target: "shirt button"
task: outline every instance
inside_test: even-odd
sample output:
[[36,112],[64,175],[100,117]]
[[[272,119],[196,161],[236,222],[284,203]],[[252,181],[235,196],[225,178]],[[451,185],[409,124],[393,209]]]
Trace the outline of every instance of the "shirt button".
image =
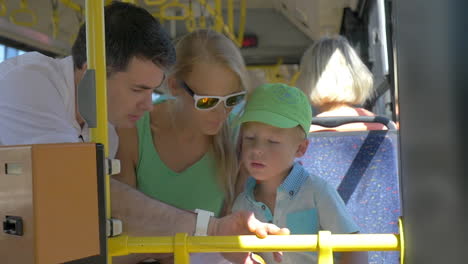
[[291,190],[289,193],[290,196],[293,196],[294,195],[294,191]]
[[267,208],[265,207],[267,206],[263,205],[260,207],[264,210]]

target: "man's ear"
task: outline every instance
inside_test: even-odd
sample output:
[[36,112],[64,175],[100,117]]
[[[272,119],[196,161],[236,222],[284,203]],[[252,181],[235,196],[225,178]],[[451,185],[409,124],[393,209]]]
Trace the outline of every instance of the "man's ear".
[[84,76],[87,69],[87,63],[84,63],[81,69],[74,68],[74,80],[75,86],[79,86],[78,85],[81,81]]
[[309,144],[309,140],[306,138],[307,139],[303,139],[298,146],[296,153],[296,158],[302,157],[306,152]]

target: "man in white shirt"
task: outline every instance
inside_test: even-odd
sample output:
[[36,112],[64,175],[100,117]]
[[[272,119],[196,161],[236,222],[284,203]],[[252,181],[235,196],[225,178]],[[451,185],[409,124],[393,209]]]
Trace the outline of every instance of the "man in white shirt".
[[[72,49],[72,56],[62,59],[54,59],[35,52],[22,55],[4,62],[0,66],[0,145],[9,145],[89,141],[88,126],[78,110],[77,96],[78,86],[87,68],[86,59],[86,39],[85,28],[83,24]],[[110,156],[114,155],[117,149],[117,136],[113,127],[132,127],[144,112],[152,109],[152,94],[164,81],[166,72],[175,61],[175,51],[167,34],[157,21],[145,10],[130,4],[115,2],[105,8],[107,83],[109,134],[109,144]],[[195,213],[180,210],[148,197],[129,186],[111,179],[112,216],[123,221],[125,232],[130,235],[139,236],[161,236],[184,232],[193,234],[197,226],[201,226]],[[241,212],[219,219],[207,218],[205,227],[208,235],[226,235],[253,232],[260,236],[268,234],[282,234],[288,232],[273,225],[260,222],[247,212]],[[139,261],[143,256],[130,256],[124,262]]]

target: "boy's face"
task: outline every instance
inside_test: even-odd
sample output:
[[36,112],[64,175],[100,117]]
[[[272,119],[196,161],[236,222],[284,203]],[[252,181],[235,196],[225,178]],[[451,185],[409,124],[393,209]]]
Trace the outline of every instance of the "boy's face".
[[242,127],[242,149],[241,160],[251,176],[260,181],[271,181],[280,183],[289,172],[296,157],[301,157],[307,149],[308,144],[308,140],[304,138],[304,133],[299,127],[289,128],[278,128],[263,123],[255,122],[245,122]]

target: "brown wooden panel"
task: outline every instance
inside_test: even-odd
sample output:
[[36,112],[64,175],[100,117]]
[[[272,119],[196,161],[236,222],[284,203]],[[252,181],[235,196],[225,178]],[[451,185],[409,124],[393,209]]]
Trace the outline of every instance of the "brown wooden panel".
[[36,264],[60,263],[100,254],[99,239],[98,208],[95,145],[90,143],[75,143],[73,144],[59,144],[33,145],[33,152],[34,190],[36,241]]

